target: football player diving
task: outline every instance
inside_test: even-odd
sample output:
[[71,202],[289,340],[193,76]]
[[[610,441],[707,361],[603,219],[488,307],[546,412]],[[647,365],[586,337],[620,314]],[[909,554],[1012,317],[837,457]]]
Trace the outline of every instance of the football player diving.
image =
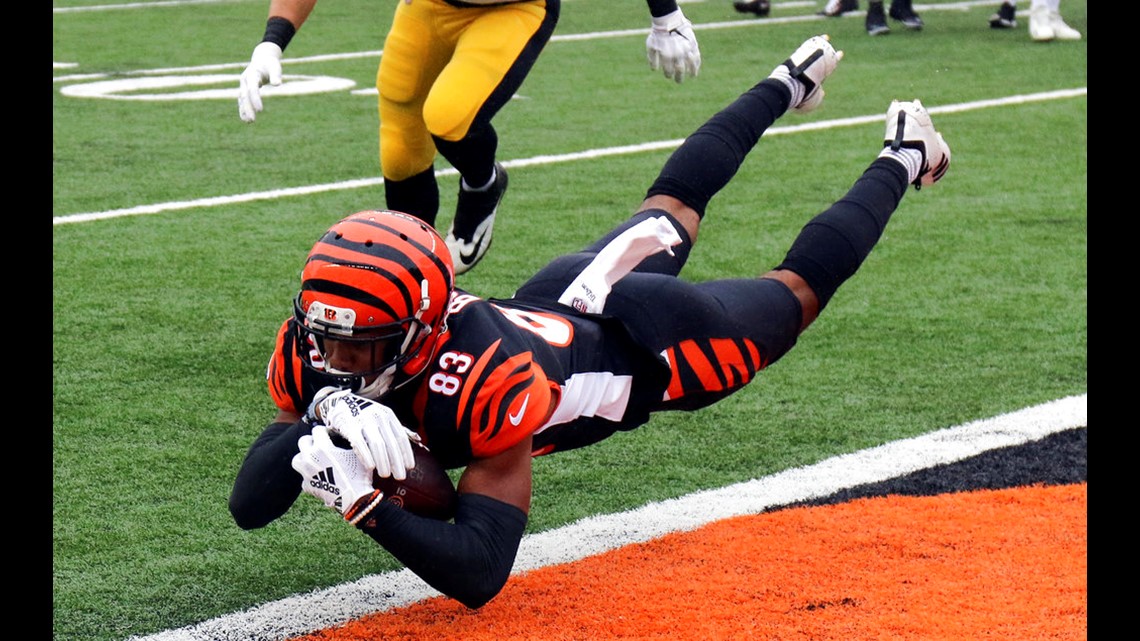
[[[252,444],[237,475],[229,505],[238,526],[260,529],[285,513],[303,491],[322,500],[434,588],[469,607],[478,608],[496,596],[507,582],[528,518],[532,493],[532,457],[583,447],[645,424],[656,411],[698,409],[730,396],[787,353],[874,248],[909,186],[930,186],[946,175],[951,153],[920,101],[890,103],[882,149],[842,198],[806,223],[779,264],[758,276],[690,283],[677,277],[693,247],[708,202],[729,182],[768,127],[789,110],[809,112],[822,103],[824,82],[843,58],[825,35],[810,38],[764,78],[699,127],[671,155],[632,217],[581,251],[556,258],[505,299],[486,299],[455,287],[452,259],[442,238],[426,222],[395,211],[361,211],[336,223],[314,244],[305,263],[293,314],[280,327],[267,376],[277,415]],[[414,463],[410,440],[422,441],[447,469],[460,469],[457,511],[451,521],[420,517],[389,503],[373,485],[373,474],[403,478]],[[309,483],[310,477],[332,467],[336,483]]]
[[[441,201],[433,162],[438,151],[461,175],[455,213],[445,237],[456,275],[466,272],[482,259],[491,243],[496,213],[509,183],[505,168],[496,161],[498,134],[491,120],[517,92],[554,31],[560,12],[560,0],[398,0],[376,77],[379,119],[379,157],[387,208],[408,213],[434,226]],[[240,78],[238,102],[240,119],[252,123],[263,109],[262,84],[281,85],[283,52],[315,7],[317,0],[271,0],[265,33]],[[679,82],[698,74],[702,58],[692,26],[674,0],[647,0],[652,25],[645,44],[650,67]]]

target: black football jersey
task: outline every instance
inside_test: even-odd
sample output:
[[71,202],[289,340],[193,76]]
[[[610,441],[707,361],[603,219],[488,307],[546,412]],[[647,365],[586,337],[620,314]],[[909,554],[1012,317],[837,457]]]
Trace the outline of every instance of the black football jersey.
[[[534,435],[535,456],[575,448],[603,439],[617,430],[634,428],[647,420],[651,406],[661,398],[669,379],[669,369],[662,359],[636,346],[620,322],[603,316],[580,314],[568,307],[556,304],[536,306],[513,300],[482,299],[458,289],[453,295],[446,330],[426,371],[379,400],[393,409],[407,427],[416,431],[441,462],[448,467],[463,466],[475,458],[491,457],[513,446],[529,435]],[[290,322],[282,325],[268,375],[271,394],[280,408],[303,414],[317,391],[332,380],[301,364]]]

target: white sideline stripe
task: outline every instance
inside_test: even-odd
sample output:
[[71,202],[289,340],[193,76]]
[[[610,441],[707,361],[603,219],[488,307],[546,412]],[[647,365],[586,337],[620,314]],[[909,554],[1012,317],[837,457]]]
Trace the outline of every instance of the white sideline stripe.
[[[53,226],[130,216],[218,206],[375,186],[383,183],[383,179],[378,177],[299,187],[279,189],[242,194],[154,204],[105,211],[53,216]],[[676,148],[685,139],[675,139],[640,144],[597,149],[556,155],[544,155],[502,162],[508,168],[550,164]],[[1087,95],[1087,87],[1081,87],[963,103],[938,107],[926,105],[931,114],[961,112],[996,107],[1069,98]],[[763,136],[772,136],[882,122],[883,113],[871,115],[814,122],[799,125],[775,126],[768,129]],[[452,167],[435,172],[437,177],[458,174]]]
[[[627,512],[589,517],[556,529],[524,536],[512,574],[577,560],[675,532],[691,530],[722,519],[759,513],[767,509],[833,494],[844,489],[898,477],[923,469],[958,461],[994,449],[1028,443],[1060,431],[1087,426],[1087,393],[844,455],[758,479],[647,505]],[[369,576],[353,582],[286,598],[182,628],[145,636],[131,637],[129,641],[281,641],[439,595],[407,569]]]

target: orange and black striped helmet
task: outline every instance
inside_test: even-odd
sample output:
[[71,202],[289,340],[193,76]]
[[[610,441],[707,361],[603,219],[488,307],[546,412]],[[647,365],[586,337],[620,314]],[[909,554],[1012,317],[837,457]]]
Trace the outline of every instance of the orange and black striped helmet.
[[[337,378],[340,385],[375,399],[424,371],[446,326],[447,312],[454,285],[454,269],[448,248],[433,227],[410,215],[388,210],[370,210],[355,213],[334,224],[311,249],[302,272],[301,288],[294,305],[294,322],[299,330],[297,352],[307,366]],[[336,354],[354,353],[357,357],[348,362]]]

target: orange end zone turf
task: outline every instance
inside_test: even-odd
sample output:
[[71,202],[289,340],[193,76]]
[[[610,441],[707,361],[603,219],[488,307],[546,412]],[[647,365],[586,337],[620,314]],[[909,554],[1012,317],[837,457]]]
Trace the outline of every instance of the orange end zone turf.
[[301,637],[297,641],[362,641],[367,640],[500,641],[507,639],[554,641],[624,639],[671,641],[693,639],[745,639],[795,641],[901,640],[942,641],[991,638],[1006,641],[1083,641],[1087,639],[1087,484],[1031,487],[920,497],[892,496],[736,518],[574,562],[513,576],[501,594],[477,612],[441,597],[361,619],[344,626]]

